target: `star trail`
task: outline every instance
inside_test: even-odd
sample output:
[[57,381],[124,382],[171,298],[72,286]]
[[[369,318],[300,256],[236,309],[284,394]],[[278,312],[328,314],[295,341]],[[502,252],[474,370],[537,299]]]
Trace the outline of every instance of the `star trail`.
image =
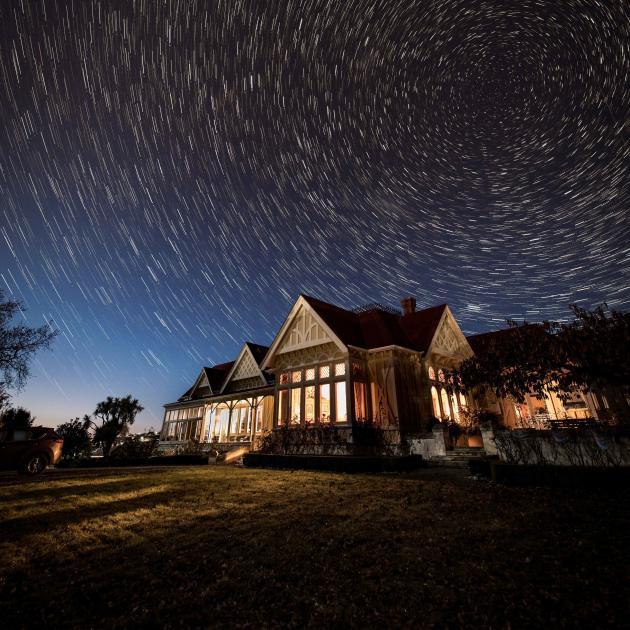
[[161,404],[177,397],[191,384],[201,366],[234,358],[244,339],[268,344],[300,291],[348,307],[375,301],[396,305],[400,297],[415,294],[421,307],[448,302],[465,331],[489,330],[510,317],[536,319],[566,316],[570,302],[630,307],[629,136],[630,7],[624,0],[413,1],[407,0],[212,1],[3,0],[0,4],[0,285],[6,295],[24,300],[30,325],[52,318],[61,333],[51,352],[38,356],[29,385],[14,400],[31,408],[41,421],[59,421],[88,412],[106,395],[134,394],[147,407],[138,424],[161,426]]

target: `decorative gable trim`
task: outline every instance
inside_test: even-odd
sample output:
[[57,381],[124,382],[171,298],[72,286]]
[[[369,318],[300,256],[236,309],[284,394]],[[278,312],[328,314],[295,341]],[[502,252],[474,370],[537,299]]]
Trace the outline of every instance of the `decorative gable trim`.
[[214,393],[206,375],[205,369],[202,368],[194,384],[190,390],[187,397],[192,399],[194,395],[198,388],[203,387],[208,387],[210,394]]
[[276,355],[299,351],[304,349],[331,343],[338,347],[343,353],[347,352],[347,348],[331,329],[304,298],[300,296],[292,308],[270,347],[261,365],[261,369],[268,369]]
[[221,388],[220,393],[224,393],[231,382],[238,381],[248,381],[251,385],[255,386],[258,382],[262,385],[266,385],[267,382],[260,368],[247,343],[245,343],[242,348],[230,371],[225,379]]
[[449,307],[447,305],[439,322],[427,351],[427,355],[434,354],[467,358],[473,355],[472,348],[460,328]]

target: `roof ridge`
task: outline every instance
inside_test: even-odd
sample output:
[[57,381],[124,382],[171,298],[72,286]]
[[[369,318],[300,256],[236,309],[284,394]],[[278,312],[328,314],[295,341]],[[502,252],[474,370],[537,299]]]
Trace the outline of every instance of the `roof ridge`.
[[301,293],[300,296],[304,298],[308,302],[316,302],[323,305],[337,309],[351,315],[358,315],[351,310],[352,309],[345,308],[333,303],[329,302]]

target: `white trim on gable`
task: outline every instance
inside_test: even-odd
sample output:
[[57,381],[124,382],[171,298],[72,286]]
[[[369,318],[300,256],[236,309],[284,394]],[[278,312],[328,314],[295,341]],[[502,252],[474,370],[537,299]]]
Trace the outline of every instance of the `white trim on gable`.
[[347,347],[330,328],[307,301],[303,296],[299,296],[274,339],[261,365],[261,369],[267,369],[275,355],[287,352],[291,352],[332,342],[343,352],[347,352]]
[[224,380],[219,393],[224,393],[226,388],[232,380],[237,380],[247,378],[255,378],[259,377],[261,381],[261,385],[266,385],[267,381],[252,352],[247,343],[245,343],[242,348],[238,356],[228,374]]
[[202,368],[199,374],[188,395],[191,398],[199,387],[207,386],[212,394],[214,393],[211,387],[206,374],[204,368]]
[[426,356],[429,356],[434,353],[450,356],[467,358],[473,355],[472,349],[468,341],[459,326],[448,305],[446,305],[444,311],[436,328],[432,339],[427,349]]

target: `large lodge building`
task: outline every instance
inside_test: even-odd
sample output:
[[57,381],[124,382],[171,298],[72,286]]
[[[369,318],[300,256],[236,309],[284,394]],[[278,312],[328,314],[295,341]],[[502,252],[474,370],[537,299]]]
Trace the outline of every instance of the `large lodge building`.
[[[256,444],[256,438],[282,425],[305,426],[318,422],[348,428],[356,421],[370,419],[379,426],[411,435],[424,433],[434,418],[459,422],[465,409],[481,403],[447,391],[443,370],[451,369],[475,352],[482,351],[488,334],[465,337],[448,306],[444,304],[417,311],[415,298],[401,300],[402,312],[376,305],[350,311],[301,294],[269,347],[246,342],[233,362],[202,368],[192,387],[176,401],[165,405],[165,415],[160,437],[161,447],[175,446],[192,440],[207,443],[231,444],[238,443]],[[507,426],[533,426],[542,419],[597,417],[599,405],[593,397],[580,394],[564,402],[554,395],[543,397],[528,396],[524,405],[488,396],[482,406],[499,414]]]

